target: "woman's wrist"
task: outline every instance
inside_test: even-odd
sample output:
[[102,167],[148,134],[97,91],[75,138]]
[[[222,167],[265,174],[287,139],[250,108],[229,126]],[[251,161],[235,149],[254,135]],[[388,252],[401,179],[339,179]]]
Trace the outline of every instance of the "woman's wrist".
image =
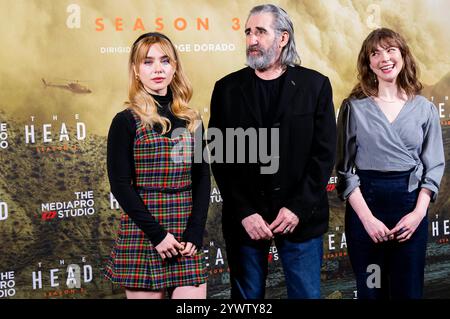
[[369,210],[361,210],[363,211],[357,212],[357,214],[362,223],[365,223],[369,221],[374,218],[374,217],[371,211]]
[[417,215],[418,217],[423,218],[426,216],[427,210],[428,209],[419,208],[421,207],[416,207],[412,212],[412,213]]

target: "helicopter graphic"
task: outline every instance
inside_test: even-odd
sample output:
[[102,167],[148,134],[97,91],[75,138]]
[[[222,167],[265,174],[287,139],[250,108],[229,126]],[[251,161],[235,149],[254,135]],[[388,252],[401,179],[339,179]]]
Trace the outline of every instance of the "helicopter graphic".
[[76,80],[75,81],[71,80],[63,80],[69,82],[66,84],[59,84],[47,82],[43,77],[42,80],[44,87],[54,87],[64,89],[72,92],[78,94],[88,94],[93,92],[90,89],[83,85],[79,84],[80,81]]

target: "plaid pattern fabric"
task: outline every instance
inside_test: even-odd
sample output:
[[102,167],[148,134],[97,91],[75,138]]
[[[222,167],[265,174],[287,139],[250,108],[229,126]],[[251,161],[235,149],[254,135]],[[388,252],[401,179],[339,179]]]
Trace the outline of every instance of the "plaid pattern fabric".
[[[182,241],[182,237],[192,210],[192,191],[185,188],[191,184],[191,163],[193,155],[193,137],[187,132],[173,139],[165,137],[142,125],[137,115],[131,111],[136,121],[137,132],[134,143],[134,157],[136,172],[136,185],[140,187],[140,195],[150,212],[166,230],[173,234],[178,241]],[[163,261],[148,238],[123,211],[118,236],[105,270],[105,276],[114,283],[129,288],[139,288],[155,290],[172,287],[197,285],[206,282],[207,275],[203,252],[199,252],[193,257],[178,257]],[[185,189],[178,192],[148,191],[145,187],[153,189]]]

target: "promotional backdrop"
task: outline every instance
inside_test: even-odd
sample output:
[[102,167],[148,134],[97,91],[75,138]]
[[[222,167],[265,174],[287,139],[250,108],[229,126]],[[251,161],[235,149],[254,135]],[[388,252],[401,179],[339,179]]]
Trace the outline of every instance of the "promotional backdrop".
[[[115,114],[124,108],[123,103],[127,97],[127,65],[130,46],[141,33],[159,31],[169,36],[178,48],[184,68],[194,87],[194,95],[191,106],[201,112],[205,126],[209,119],[209,103],[214,82],[227,74],[245,66],[245,45],[244,26],[249,10],[261,1],[141,0],[129,1],[107,0],[0,0],[1,19],[0,88],[0,298],[124,298],[124,291],[103,278],[102,269],[111,249],[118,229],[120,212],[118,204],[110,193],[106,170],[106,139],[110,123]],[[425,280],[425,298],[450,297],[450,209],[449,205],[450,109],[448,100],[450,81],[450,47],[448,21],[450,2],[446,0],[294,0],[272,2],[284,8],[293,20],[296,41],[303,66],[315,69],[329,77],[332,82],[336,112],[356,81],[356,59],[363,40],[372,29],[383,26],[391,28],[405,36],[420,67],[425,96],[434,102],[440,113],[447,164],[438,199],[431,207],[429,214],[430,223]],[[333,171],[328,187],[331,208],[330,229],[324,236],[324,261],[322,271],[322,293],[324,298],[355,298],[355,283],[347,255],[344,227],[344,204],[337,199],[335,189],[336,175]],[[207,257],[209,275],[208,298],[229,298],[229,274],[220,222],[221,198],[219,190],[213,181],[204,250]],[[266,297],[271,298],[286,298],[284,278],[276,248],[272,247],[269,258],[270,264]]]

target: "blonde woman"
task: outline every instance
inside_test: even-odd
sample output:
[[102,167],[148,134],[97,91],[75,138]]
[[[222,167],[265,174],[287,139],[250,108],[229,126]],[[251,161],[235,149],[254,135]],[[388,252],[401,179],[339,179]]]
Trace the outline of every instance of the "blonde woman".
[[208,208],[210,191],[210,178],[209,167],[206,162],[193,163],[194,142],[194,131],[203,129],[198,113],[187,106],[192,94],[192,89],[183,71],[177,51],[168,37],[160,33],[152,32],[140,36],[132,46],[129,62],[129,100],[126,104],[127,108],[116,115],[112,122],[108,136],[107,161],[108,174],[112,193],[118,201],[122,209],[121,221],[118,236],[105,271],[105,276],[113,282],[125,288],[127,298],[144,298],[161,299],[168,295],[172,298],[206,298],[206,272],[204,258],[201,248]]

